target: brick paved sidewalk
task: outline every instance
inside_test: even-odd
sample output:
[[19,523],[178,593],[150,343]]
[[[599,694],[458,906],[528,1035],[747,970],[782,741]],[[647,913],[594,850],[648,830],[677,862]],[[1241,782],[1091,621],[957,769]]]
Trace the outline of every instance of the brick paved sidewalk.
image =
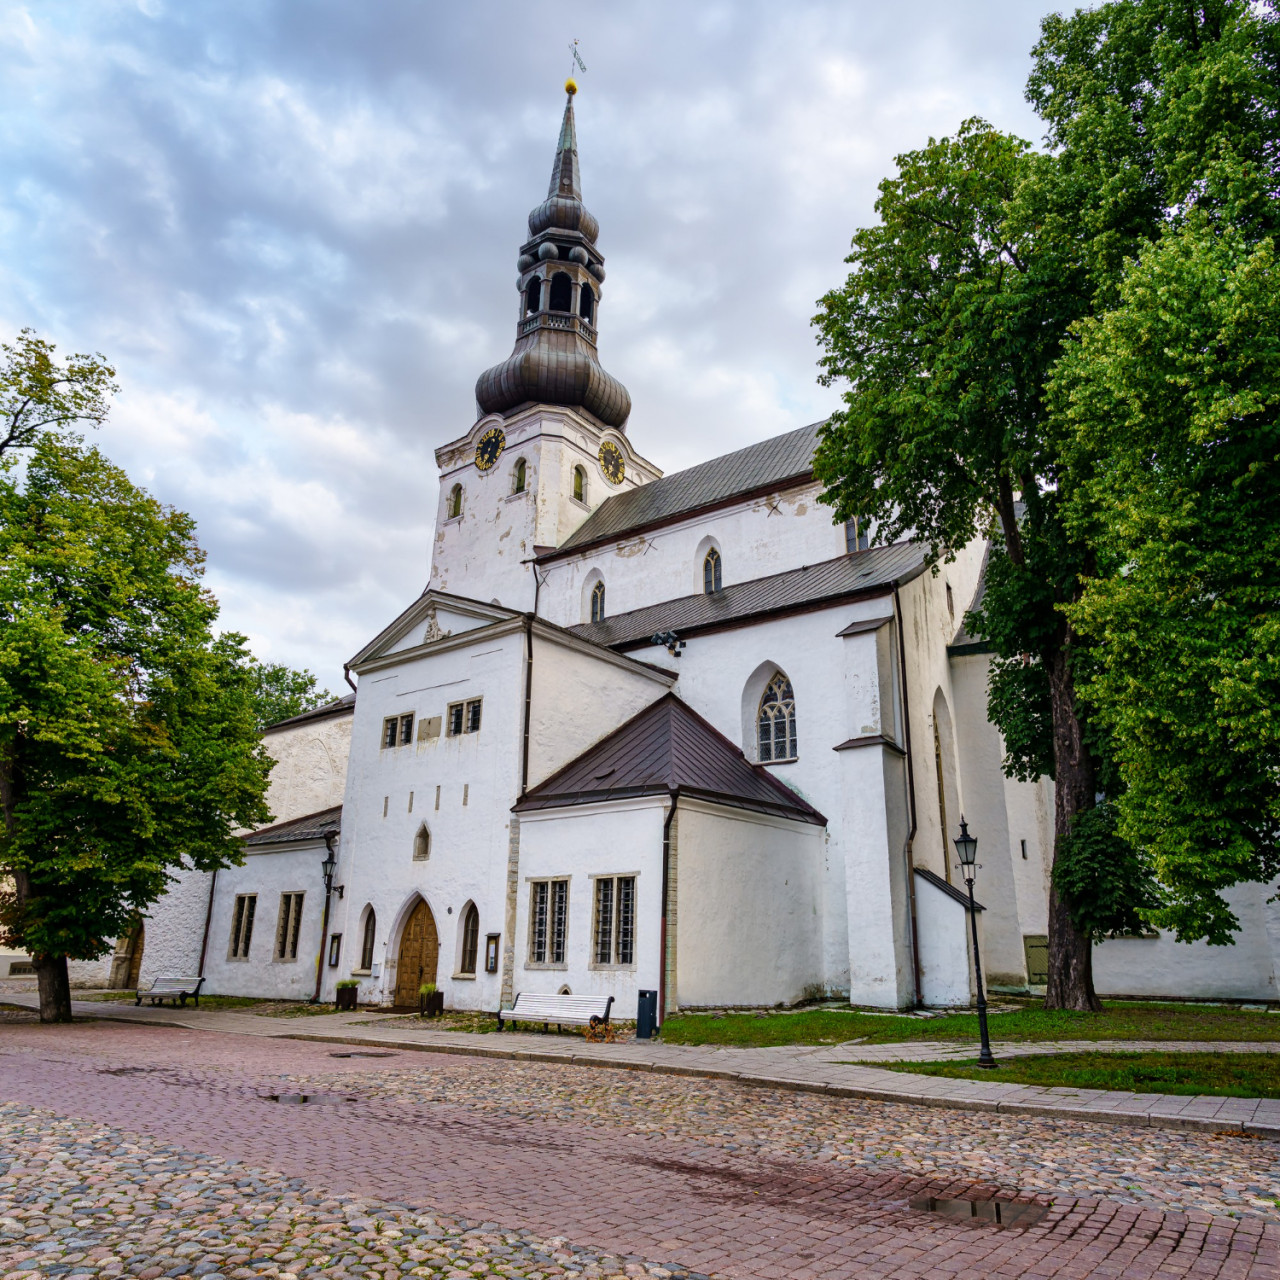
[[[723,1079],[794,1090],[962,1109],[1220,1132],[1240,1132],[1280,1140],[1280,1099],[1166,1095],[983,1082],[889,1071],[851,1061],[917,1061],[974,1055],[974,1047],[947,1043],[864,1046],[858,1044],[756,1048],[704,1047],[642,1042],[591,1045],[576,1035],[450,1032],[384,1025],[385,1015],[375,1013],[314,1015],[304,1022],[224,1011],[143,1007],[105,1002],[73,1001],[76,1016],[286,1039],[356,1043],[380,1047],[494,1058],[568,1063]],[[1198,1052],[1277,1052],[1276,1042],[1108,1042],[1019,1043],[995,1044],[996,1057],[1042,1052],[1160,1050]],[[36,1008],[35,997],[6,996],[7,1002]]]
[[[732,1083],[647,1075],[628,1087],[606,1089],[613,1110],[584,1121],[575,1110],[540,1107],[539,1090],[588,1089],[612,1074],[531,1063],[406,1055],[394,1070],[381,1060],[332,1060],[337,1045],[96,1023],[69,1027],[12,1026],[0,1036],[0,1097],[142,1135],[217,1159],[241,1161],[247,1195],[262,1204],[257,1168],[304,1180],[326,1194],[418,1206],[640,1259],[669,1259],[692,1272],[744,1280],[916,1280],[920,1276],[967,1280],[995,1277],[1214,1277],[1223,1280],[1274,1280],[1280,1273],[1280,1224],[1257,1217],[1229,1218],[1061,1194],[1032,1227],[1008,1229],[961,1224],[909,1206],[914,1195],[988,1199],[1002,1188],[961,1172],[954,1155],[976,1142],[980,1152],[1028,1151],[1056,1143],[1057,1161],[1075,1149],[1104,1151],[1114,1128],[997,1116],[982,1124],[941,1112],[743,1088]],[[837,1122],[887,1143],[930,1145],[936,1172],[919,1173],[869,1160],[841,1164],[818,1149],[805,1159],[738,1147],[738,1130],[768,1130],[794,1111],[802,1129]],[[1151,1133],[1112,1147],[1159,1142],[1167,1154],[1184,1143],[1183,1168],[1216,1159],[1215,1149],[1275,1166],[1274,1149],[1267,1141]],[[310,1079],[337,1094],[333,1105],[286,1106],[266,1098]],[[680,1106],[687,1120],[659,1133],[646,1128],[643,1117]],[[264,1261],[231,1273],[234,1280],[281,1271]],[[723,1146],[707,1140],[732,1116],[734,1142]],[[503,1087],[498,1106],[468,1105],[491,1091]],[[478,1074],[480,1092],[449,1088]],[[576,1274],[571,1268],[547,1267],[534,1275]],[[710,1129],[690,1122],[709,1111]],[[633,1099],[649,1109],[634,1115]]]

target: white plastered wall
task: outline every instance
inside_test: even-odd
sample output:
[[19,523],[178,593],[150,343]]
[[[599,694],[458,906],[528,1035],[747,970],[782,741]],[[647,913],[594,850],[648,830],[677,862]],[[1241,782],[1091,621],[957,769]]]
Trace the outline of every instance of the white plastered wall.
[[[933,883],[917,874],[916,881],[917,918],[919,923],[919,954],[921,974],[922,1001],[928,1007],[947,1007],[968,1006],[976,990],[972,960],[969,919],[966,907]],[[979,912],[979,946],[983,945],[983,913]]]
[[678,912],[676,998],[681,1007],[790,1004],[823,990],[821,880],[824,834],[821,827],[681,797],[678,808]]

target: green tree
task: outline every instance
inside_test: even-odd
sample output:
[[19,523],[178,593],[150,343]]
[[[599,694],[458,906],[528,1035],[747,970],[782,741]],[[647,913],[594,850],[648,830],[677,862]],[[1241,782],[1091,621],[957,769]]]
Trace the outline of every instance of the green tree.
[[[979,535],[993,539],[985,601],[975,622],[995,651],[990,711],[1006,738],[1006,770],[1016,776],[1056,778],[1056,857],[1062,855],[1077,816],[1094,807],[1100,764],[1074,688],[1074,635],[1057,607],[1076,597],[1089,550],[1071,539],[1062,519],[1061,454],[1044,403],[1044,387],[1069,322],[1084,310],[1087,281],[1081,271],[1038,239],[1035,224],[1016,203],[1044,163],[1025,143],[973,119],[956,135],[897,158],[898,174],[880,184],[879,225],[857,231],[848,261],[854,268],[843,287],[824,296],[816,321],[823,349],[823,382],[848,381],[844,407],[825,428],[814,467],[839,518],[874,518],[882,542],[908,536],[924,543],[934,564]],[[1094,1009],[1089,931],[1078,927],[1057,884],[1051,893],[1048,1001],[1051,1007]]]
[[0,874],[10,883],[0,904],[0,924],[8,941],[32,951],[39,979],[42,1020],[70,1019],[67,958],[94,958],[163,894],[177,867],[214,868],[240,860],[236,830],[269,819],[264,799],[270,764],[258,740],[251,661],[240,636],[212,634],[218,604],[200,585],[202,558],[190,516],[160,506],[94,449],[47,432],[37,437],[25,468],[0,471]]
[[254,660],[251,667],[253,695],[257,722],[260,729],[335,701],[335,696],[326,689],[317,688],[317,677],[307,669],[298,670],[281,663],[264,663]]
[[1097,546],[1103,572],[1068,612],[1073,625],[1092,640],[1100,661],[1083,690],[1109,731],[1125,787],[1118,801],[1120,834],[1153,858],[1168,901],[1149,915],[1183,939],[1227,943],[1239,924],[1220,891],[1240,881],[1269,881],[1280,873],[1280,505],[1280,270],[1272,238],[1252,244],[1238,229],[1198,212],[1147,249],[1122,282],[1119,306],[1082,324],[1053,381],[1061,416],[1076,429],[1078,494],[1070,513],[1075,529]]
[[107,415],[110,395],[117,389],[114,383],[115,371],[99,356],[77,354],[60,363],[55,357],[55,347],[28,329],[22,329],[14,344],[0,344],[0,458],[17,450],[30,448],[46,433],[63,431],[73,425],[87,423],[99,427]]

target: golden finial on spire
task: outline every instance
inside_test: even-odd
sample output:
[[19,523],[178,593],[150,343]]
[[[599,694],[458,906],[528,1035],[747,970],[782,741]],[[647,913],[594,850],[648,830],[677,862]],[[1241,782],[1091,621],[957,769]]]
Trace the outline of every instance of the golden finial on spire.
[[578,87],[576,81],[571,77],[565,81],[565,89],[568,95],[575,95]]

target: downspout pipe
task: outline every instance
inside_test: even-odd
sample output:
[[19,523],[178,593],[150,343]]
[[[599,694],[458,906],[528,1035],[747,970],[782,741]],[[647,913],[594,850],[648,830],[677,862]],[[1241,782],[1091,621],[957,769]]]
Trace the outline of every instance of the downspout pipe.
[[670,789],[670,807],[663,826],[660,946],[659,960],[658,1021],[659,1028],[665,1020],[665,1002],[667,982],[667,951],[670,862],[670,838],[671,828],[676,815],[679,796],[679,789]]
[[913,850],[913,843],[917,828],[917,816],[911,732],[903,618],[898,580],[893,582],[893,595],[899,653],[899,674],[903,711],[903,730],[908,788],[909,828],[904,849],[908,882],[909,925],[912,953],[915,1008],[922,1005],[922,992]]
[[344,664],[343,671],[345,680],[353,692],[358,692],[356,683],[352,679],[350,673],[350,668],[349,664]]

